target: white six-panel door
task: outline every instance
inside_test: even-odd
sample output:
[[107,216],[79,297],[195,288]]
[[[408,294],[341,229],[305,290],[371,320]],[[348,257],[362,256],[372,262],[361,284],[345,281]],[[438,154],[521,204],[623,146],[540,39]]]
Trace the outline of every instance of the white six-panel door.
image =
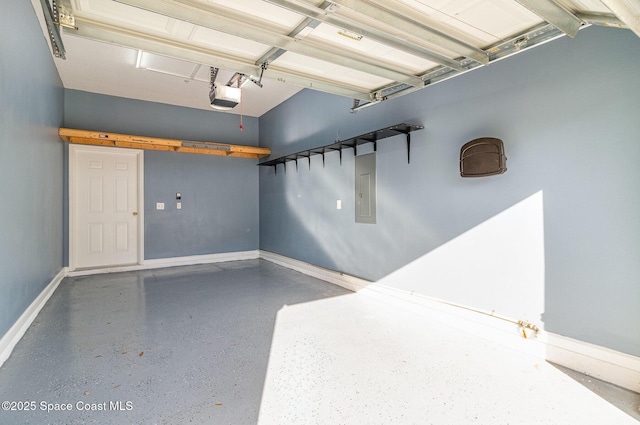
[[140,263],[141,257],[139,228],[142,216],[139,207],[142,203],[139,197],[139,185],[142,151],[137,150],[70,145],[70,268],[89,268],[135,264]]

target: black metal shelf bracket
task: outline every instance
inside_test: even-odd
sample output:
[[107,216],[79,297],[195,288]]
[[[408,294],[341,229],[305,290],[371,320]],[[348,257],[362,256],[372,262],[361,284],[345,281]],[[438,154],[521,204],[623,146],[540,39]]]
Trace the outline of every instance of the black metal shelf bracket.
[[295,161],[297,171],[299,158],[307,158],[310,170],[312,155],[322,155],[323,167],[325,166],[325,153],[328,151],[339,151],[340,165],[342,165],[342,152],[344,147],[353,148],[354,156],[357,156],[357,146],[367,143],[373,143],[373,149],[376,153],[378,141],[401,134],[405,134],[407,146],[407,159],[410,164],[411,132],[424,129],[424,126],[403,123],[381,129],[344,140],[337,140],[330,144],[316,148],[302,151],[263,162],[258,164],[260,166],[273,166],[276,175],[277,173],[277,164],[283,164],[286,175],[286,162],[291,161]]

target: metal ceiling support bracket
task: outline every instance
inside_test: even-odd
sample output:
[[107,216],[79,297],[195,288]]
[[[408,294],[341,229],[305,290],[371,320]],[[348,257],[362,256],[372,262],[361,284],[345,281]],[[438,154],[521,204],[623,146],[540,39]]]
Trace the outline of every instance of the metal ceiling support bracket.
[[257,79],[253,76],[242,73],[235,72],[225,85],[232,87],[235,83],[237,87],[241,88],[249,81],[261,88],[263,88],[263,84],[261,82],[262,78]]
[[394,10],[390,8],[386,8],[360,0],[330,0],[333,2],[369,18],[374,19],[391,27],[397,31],[414,36],[434,45],[444,48],[461,56],[473,59],[483,64],[488,64],[489,62],[487,55],[483,50],[455,38],[405,16],[400,15]]
[[[52,0],[54,4],[57,4],[57,23],[61,26],[71,28],[75,28],[75,18],[71,4],[70,0]],[[56,15],[54,12],[54,16]]]
[[612,27],[623,29],[628,28],[624,22],[623,22],[613,14],[603,14],[581,13],[576,13],[576,16],[587,24],[594,25]]
[[216,78],[219,71],[219,68],[215,67],[210,67],[210,87],[214,87]]
[[373,100],[359,105],[354,107],[351,109],[351,113],[356,113],[359,111],[367,108],[377,104],[381,102],[381,100]]
[[[63,28],[64,34],[72,35],[144,51],[183,60],[194,63],[228,69],[251,75],[256,75],[260,72],[260,68],[250,61],[227,54],[193,46],[167,39],[154,34],[149,34],[103,24],[83,18],[75,17],[78,26],[75,30]],[[272,79],[300,86],[367,101],[371,98],[369,93],[353,88],[332,83],[313,76],[298,73],[294,74],[280,68],[269,65],[269,72]]]
[[600,0],[606,6],[637,35],[640,37],[640,5],[637,1],[625,0]]
[[266,69],[268,68],[269,62],[265,61],[259,63],[260,67],[260,75],[258,81],[254,81],[252,78],[251,80],[257,85],[261,88],[263,87],[262,82],[263,76]]
[[515,0],[520,4],[531,11],[555,26],[573,39],[583,24],[584,22],[562,6],[553,0]]
[[[336,9],[339,10],[337,4],[332,4],[333,8],[322,9],[302,0],[264,0],[267,2],[292,11],[312,19],[322,22],[360,34],[369,39],[441,65],[450,67],[456,69],[461,69],[459,63],[455,60],[425,47],[400,38],[393,37],[377,29],[368,27],[364,24],[353,19],[333,13]],[[331,13],[327,12],[331,9]]]
[[117,2],[210,29],[271,46],[338,65],[343,66],[383,78],[408,84],[417,87],[423,87],[423,82],[419,77],[384,66],[373,62],[365,56],[356,52],[339,49],[335,46],[331,46],[292,37],[234,19],[233,17],[224,15],[224,10],[218,10],[214,13],[190,6],[186,0],[161,1],[153,0],[116,0]]
[[61,37],[59,29],[58,7],[57,6],[56,0],[52,0],[51,6],[47,0],[40,0],[48,33],[52,51],[55,57],[65,59],[65,49]]

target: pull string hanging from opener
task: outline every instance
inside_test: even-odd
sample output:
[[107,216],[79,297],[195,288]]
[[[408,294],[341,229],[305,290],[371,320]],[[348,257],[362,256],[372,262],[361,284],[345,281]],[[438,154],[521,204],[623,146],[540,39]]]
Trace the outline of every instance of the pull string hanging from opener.
[[238,87],[240,90],[240,123],[239,127],[240,131],[243,131],[244,129],[242,123],[243,116],[242,107],[243,107],[242,92],[241,84],[240,82],[241,78],[239,78],[237,82]]

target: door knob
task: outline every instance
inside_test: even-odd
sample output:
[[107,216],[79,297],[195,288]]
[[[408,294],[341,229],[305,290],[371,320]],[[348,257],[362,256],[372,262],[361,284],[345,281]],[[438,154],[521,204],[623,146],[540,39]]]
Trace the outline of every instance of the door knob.
[[133,215],[136,216],[138,215],[138,212],[133,212]]

